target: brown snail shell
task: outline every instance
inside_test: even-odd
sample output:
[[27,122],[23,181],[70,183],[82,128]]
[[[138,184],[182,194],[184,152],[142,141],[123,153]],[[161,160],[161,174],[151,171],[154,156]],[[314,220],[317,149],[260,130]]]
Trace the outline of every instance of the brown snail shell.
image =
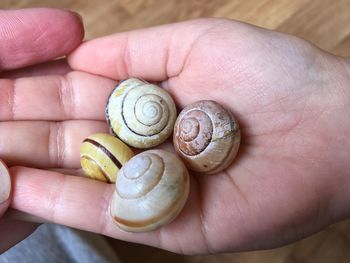
[[179,156],[185,163],[188,168],[194,171],[207,174],[214,174],[223,170],[229,166],[237,154],[240,143],[240,130],[237,122],[230,112],[215,101],[207,100],[203,100],[194,103],[184,108],[179,115],[174,126],[174,135],[173,140],[175,149]]
[[181,211],[187,199],[189,192],[189,174],[184,164],[175,154],[162,150],[148,150],[135,156],[126,163],[117,175],[116,188],[111,201],[110,212],[114,222],[123,230],[131,232],[140,232],[151,231],[171,222]]

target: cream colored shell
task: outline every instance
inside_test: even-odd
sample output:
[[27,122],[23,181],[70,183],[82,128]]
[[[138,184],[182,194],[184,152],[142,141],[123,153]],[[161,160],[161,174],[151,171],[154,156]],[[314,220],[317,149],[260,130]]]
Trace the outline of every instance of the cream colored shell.
[[93,179],[105,182],[114,183],[118,172],[121,167],[125,163],[134,156],[133,151],[125,144],[121,141],[115,137],[108,134],[98,133],[90,136],[84,140],[81,146],[80,153],[81,161],[81,165],[85,175]]
[[179,115],[175,123],[173,140],[175,149],[179,156],[185,163],[188,168],[194,171],[209,174],[214,174],[223,170],[229,166],[237,154],[240,143],[240,130],[237,122],[230,112],[214,101],[207,100],[194,103],[184,108]]
[[112,132],[116,134],[119,138],[129,145],[138,148],[149,148],[160,144],[166,140],[172,133],[177,114],[175,105],[170,95],[163,89],[157,86],[135,78],[131,78],[122,82],[114,89],[109,98],[106,109],[106,118],[111,128]]
[[0,161],[0,204],[1,204],[8,200],[10,194],[11,188],[11,181],[8,167],[6,165],[1,159]]
[[137,155],[124,165],[118,174],[116,184],[116,189],[113,196],[110,207],[111,216],[116,224],[123,230],[133,232],[142,232],[154,230],[172,221],[179,213],[182,209],[187,199],[189,192],[189,177],[187,169],[179,158],[175,155],[169,152],[162,150],[149,150]]

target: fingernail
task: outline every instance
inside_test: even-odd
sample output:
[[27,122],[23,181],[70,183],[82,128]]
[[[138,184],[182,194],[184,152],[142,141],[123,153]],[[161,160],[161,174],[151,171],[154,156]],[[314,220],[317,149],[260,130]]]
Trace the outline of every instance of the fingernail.
[[69,10],[71,11],[70,12],[74,14],[81,22],[83,25],[83,19],[82,15],[81,15],[78,13],[74,11]]
[[0,204],[4,202],[9,198],[10,192],[11,183],[9,171],[6,165],[0,160]]
[[82,15],[79,14],[79,13],[68,8],[62,8],[60,9],[66,12],[68,12],[72,14],[78,18],[82,23],[83,25],[83,19]]

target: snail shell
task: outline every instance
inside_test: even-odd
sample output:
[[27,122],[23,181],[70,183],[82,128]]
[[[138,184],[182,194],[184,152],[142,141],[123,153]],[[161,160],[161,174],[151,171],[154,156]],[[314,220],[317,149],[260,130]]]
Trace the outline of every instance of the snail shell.
[[0,204],[1,204],[8,200],[10,194],[11,188],[11,181],[10,177],[9,170],[5,163],[0,159]]
[[81,165],[85,175],[93,179],[111,183],[115,182],[116,176],[121,166],[134,156],[133,151],[126,145],[121,141],[115,137],[108,134],[98,133],[90,136],[84,140],[81,146],[80,151]]
[[188,168],[194,171],[209,174],[217,173],[228,167],[237,154],[240,142],[240,132],[238,124],[230,112],[214,101],[204,100],[192,104],[184,108],[179,115],[176,121],[174,129],[174,135],[173,139],[176,152],[185,163]]
[[111,128],[112,132],[127,144],[136,148],[149,148],[160,144],[166,140],[172,133],[177,114],[175,104],[169,94],[163,89],[157,86],[135,78],[131,78],[120,83],[112,92],[108,100],[106,110],[106,118]]
[[189,177],[187,169],[179,158],[172,153],[162,150],[149,150],[135,156],[125,164],[118,174],[116,182],[116,189],[113,196],[110,208],[111,215],[115,223],[123,230],[133,232],[143,232],[153,230],[171,222],[179,213],[182,209],[187,199],[189,192]]

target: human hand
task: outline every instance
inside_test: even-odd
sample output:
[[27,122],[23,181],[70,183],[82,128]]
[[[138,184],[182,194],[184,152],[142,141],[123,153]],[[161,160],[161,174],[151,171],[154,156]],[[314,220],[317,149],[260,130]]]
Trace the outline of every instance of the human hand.
[[[44,121],[40,123],[27,122],[24,127],[15,122],[6,127],[2,124],[0,136],[2,142],[10,133],[17,139],[6,143],[1,149],[13,157],[12,164],[48,168],[61,167],[66,174],[72,174],[79,165],[79,145],[83,138],[94,132],[108,130],[103,114],[106,100],[115,83],[112,79],[120,80],[132,76],[160,82],[172,95],[180,108],[199,99],[212,99],[221,103],[234,113],[240,124],[243,137],[238,157],[227,170],[214,176],[191,175],[191,187],[189,199],[182,213],[169,225],[151,233],[135,234],[120,231],[112,222],[108,209],[114,186],[79,177],[68,176],[61,173],[16,166],[11,169],[15,192],[12,207],[54,222],[99,233],[120,239],[146,244],[181,253],[210,253],[269,248],[282,245],[309,235],[332,223],[349,216],[349,194],[348,163],[349,142],[346,137],[350,129],[348,117],[349,94],[345,89],[349,79],[349,62],[322,51],[304,41],[291,36],[228,20],[209,19],[192,21],[113,35],[86,42],[69,56],[69,65],[76,70],[63,77],[55,76],[43,79],[52,90],[47,92],[46,87],[31,88],[31,101],[18,99],[15,118]],[[16,85],[17,94],[22,88],[43,82],[42,78],[29,78]],[[17,152],[24,136],[26,143],[25,151]],[[50,108],[46,111],[42,110],[47,104]]]
[[[23,164],[15,155],[17,154],[26,147],[25,136],[26,130],[24,129],[25,125],[21,120],[25,118],[15,116],[16,110],[16,98],[31,99],[30,93],[26,93],[25,89],[31,88],[28,85],[26,88],[21,87],[19,91],[20,94],[16,94],[17,83],[21,83],[21,76],[48,74],[64,73],[70,70],[68,64],[62,61],[58,61],[37,65],[67,54],[80,44],[83,37],[83,30],[81,21],[77,16],[70,12],[61,10],[43,9],[27,9],[25,10],[0,10],[0,78],[0,131],[0,158],[4,158],[7,164]],[[9,219],[8,217],[1,218],[6,211],[11,199],[10,194],[10,190],[11,182],[5,165],[0,161],[0,233],[1,238],[0,245],[0,253],[20,241],[31,233],[38,226],[36,224]],[[7,148],[9,142],[18,141],[20,148],[14,149]],[[7,130],[8,134],[4,135],[5,128],[14,124],[15,119],[18,130]],[[14,189],[11,194],[18,195]],[[15,80],[9,79],[17,77]],[[26,66],[36,65],[31,67]]]

